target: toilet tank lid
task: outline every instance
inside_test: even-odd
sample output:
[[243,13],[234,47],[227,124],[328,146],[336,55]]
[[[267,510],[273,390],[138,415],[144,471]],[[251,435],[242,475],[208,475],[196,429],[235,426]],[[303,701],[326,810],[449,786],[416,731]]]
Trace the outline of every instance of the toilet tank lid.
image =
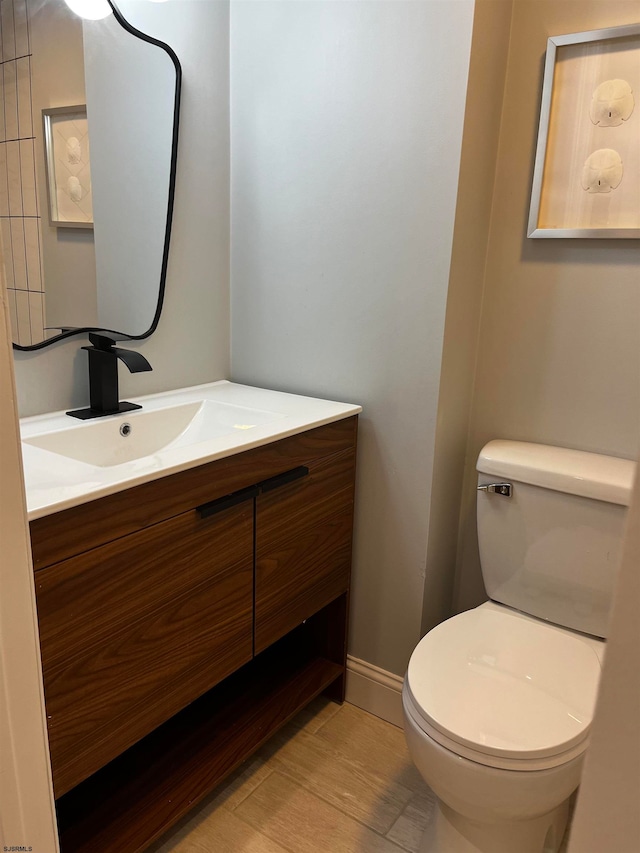
[[565,493],[625,506],[629,504],[636,464],[630,460],[571,449],[533,443],[507,440],[492,440],[480,452],[476,468],[481,474],[538,486]]

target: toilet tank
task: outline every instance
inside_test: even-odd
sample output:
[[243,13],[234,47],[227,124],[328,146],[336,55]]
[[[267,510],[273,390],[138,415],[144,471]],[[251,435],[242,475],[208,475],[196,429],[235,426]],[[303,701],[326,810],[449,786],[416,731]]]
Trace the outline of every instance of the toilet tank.
[[477,494],[478,539],[483,576],[487,592],[491,599],[556,624],[600,637],[606,637],[623,536],[626,511],[630,498],[635,466],[632,461],[584,452],[530,443],[499,440],[488,443],[481,452],[477,462],[478,484],[507,483],[511,485],[511,496],[479,490]]

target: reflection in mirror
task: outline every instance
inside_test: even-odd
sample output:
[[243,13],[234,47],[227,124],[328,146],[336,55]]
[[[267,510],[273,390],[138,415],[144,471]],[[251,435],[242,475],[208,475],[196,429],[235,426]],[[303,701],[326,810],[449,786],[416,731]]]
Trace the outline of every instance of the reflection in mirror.
[[14,344],[18,349],[38,348],[82,329],[105,329],[134,338],[147,337],[158,323],[164,289],[175,176],[180,69],[177,58],[168,47],[132,28],[127,19],[142,29],[154,6],[146,0],[124,0],[103,20],[82,20],[61,0],[1,0],[0,39],[2,77],[0,83],[0,250],[9,297]]

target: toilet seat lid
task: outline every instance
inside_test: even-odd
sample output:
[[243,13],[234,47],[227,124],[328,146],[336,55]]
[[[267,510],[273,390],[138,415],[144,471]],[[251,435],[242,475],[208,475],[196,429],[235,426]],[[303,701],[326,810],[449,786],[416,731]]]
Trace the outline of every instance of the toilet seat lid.
[[496,605],[485,605],[454,617],[436,627],[421,640],[411,657],[407,674],[407,685],[417,710],[427,723],[452,740],[482,754],[518,759],[541,758],[565,752],[586,738],[593,715],[601,667],[597,654],[587,640],[566,631]]

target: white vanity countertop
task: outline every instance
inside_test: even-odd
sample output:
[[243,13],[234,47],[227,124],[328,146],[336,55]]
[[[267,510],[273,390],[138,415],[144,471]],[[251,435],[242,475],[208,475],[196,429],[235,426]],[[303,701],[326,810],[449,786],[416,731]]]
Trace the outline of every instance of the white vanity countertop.
[[[85,421],[77,420],[59,412],[20,419],[28,517],[32,520],[147,482],[358,414],[362,410],[360,406],[329,401],[220,381],[185,389],[129,399],[142,405],[142,410]],[[89,433],[80,433],[100,425],[99,443],[133,447],[119,434],[122,423],[131,424],[131,438],[145,440],[144,433],[152,439],[157,436],[160,413],[154,421],[144,415],[173,407],[185,407],[179,411],[223,412],[225,425],[214,427],[215,437],[208,437],[208,423],[202,414],[168,443],[151,453],[117,464],[93,464],[29,443],[62,439],[66,446],[82,448]]]

